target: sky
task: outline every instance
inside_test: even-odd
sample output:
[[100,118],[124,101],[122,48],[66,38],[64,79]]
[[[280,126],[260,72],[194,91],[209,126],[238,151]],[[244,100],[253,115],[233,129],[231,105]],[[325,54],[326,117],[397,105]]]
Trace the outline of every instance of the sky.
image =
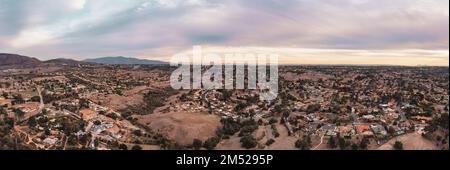
[[56,58],[70,58],[79,60],[107,56],[126,56],[146,59],[169,60],[172,55],[182,52],[189,52],[194,45],[201,45],[206,51],[233,52],[264,52],[280,54],[280,63],[291,64],[376,64],[399,65],[425,65],[448,66],[449,62],[449,0],[443,0],[31,0],[0,0],[0,53],[13,53],[35,57],[44,60]]

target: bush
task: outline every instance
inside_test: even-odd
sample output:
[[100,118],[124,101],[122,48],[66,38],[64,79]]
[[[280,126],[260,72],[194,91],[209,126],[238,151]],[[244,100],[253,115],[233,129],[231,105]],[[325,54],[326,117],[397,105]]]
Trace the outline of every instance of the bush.
[[217,137],[212,137],[208,139],[204,142],[203,147],[209,150],[213,150],[217,145],[220,141],[221,140]]
[[256,147],[258,143],[256,139],[251,135],[247,135],[243,136],[240,140],[242,148],[243,147],[247,149],[250,149]]
[[140,130],[134,130],[133,133],[134,135],[139,137],[142,136],[142,131]]
[[229,135],[231,136],[238,132],[239,131],[241,127],[239,123],[230,118],[226,118],[228,119],[222,119],[223,129],[222,127],[223,132],[225,135]]
[[38,96],[33,96],[30,100],[33,102],[40,102],[41,98]]
[[316,112],[320,110],[321,109],[321,105],[319,104],[311,104],[313,105],[308,105],[307,109],[306,110],[306,111],[308,114]]
[[126,119],[132,115],[130,112],[123,112],[125,113],[121,113],[121,116],[125,119]]
[[269,139],[266,143],[267,147],[268,146],[272,145],[275,141],[274,139]]
[[244,135],[249,135],[251,134],[258,129],[258,126],[256,125],[252,125],[248,126],[244,126],[241,130],[239,134],[239,137],[246,136]]
[[119,117],[114,113],[110,113],[106,115],[106,116],[115,120]]
[[403,143],[399,141],[396,141],[394,145],[394,149],[397,150],[403,150]]
[[102,124],[100,120],[95,120],[94,123],[94,125],[98,125],[97,126]]
[[13,111],[18,117],[21,117],[25,115],[25,111],[24,113],[21,109],[14,108]]
[[308,140],[310,139],[305,138],[303,139],[298,139],[295,143],[295,147],[300,149],[303,150],[309,150],[310,148],[310,144]]
[[367,149],[368,146],[370,142],[367,138],[363,138],[359,146],[361,149]]
[[142,150],[142,147],[139,145],[134,145],[131,150]]
[[127,145],[123,144],[120,144],[119,147],[120,150],[128,150],[128,149]]
[[328,143],[329,147],[333,149],[337,147],[336,142],[333,136],[332,135],[329,139]]
[[203,143],[202,141],[198,139],[194,139],[193,142],[192,146],[193,146],[194,149],[198,150],[202,147]]
[[274,124],[278,122],[277,119],[273,118],[272,118],[269,120],[269,124]]

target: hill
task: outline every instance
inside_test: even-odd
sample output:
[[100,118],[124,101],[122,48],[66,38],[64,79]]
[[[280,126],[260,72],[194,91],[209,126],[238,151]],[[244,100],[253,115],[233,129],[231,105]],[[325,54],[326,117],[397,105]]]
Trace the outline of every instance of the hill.
[[36,66],[42,63],[41,61],[35,58],[14,54],[0,53],[0,66]]
[[154,60],[139,59],[135,58],[124,57],[118,56],[120,57],[105,57],[99,58],[82,60],[85,62],[96,63],[101,64],[118,65],[122,65],[122,64],[126,65],[128,64],[132,65],[136,64],[141,65],[161,65],[168,64],[168,63],[160,61]]
[[88,64],[85,62],[79,61],[71,59],[59,58],[58,59],[54,59],[45,61],[44,63],[47,64],[65,65],[71,65],[71,66],[83,64]]

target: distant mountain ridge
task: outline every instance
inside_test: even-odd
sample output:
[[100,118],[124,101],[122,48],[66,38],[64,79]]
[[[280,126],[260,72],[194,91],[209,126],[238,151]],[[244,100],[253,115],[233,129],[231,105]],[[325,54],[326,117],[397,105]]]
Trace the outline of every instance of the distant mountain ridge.
[[119,57],[105,57],[90,59],[86,59],[82,61],[85,62],[96,63],[100,64],[117,65],[123,65],[121,64],[128,65],[160,65],[169,64],[166,62],[154,60],[139,59],[135,58],[118,56]]
[[0,53],[0,67],[7,67],[16,68],[18,67],[23,68],[43,66],[54,65],[68,65],[73,66],[87,64],[96,64],[119,65],[164,65],[168,64],[167,62],[152,60],[140,59],[128,57],[105,57],[90,59],[88,59],[81,61],[70,59],[62,58],[58,58],[45,61],[42,61],[36,58],[32,57],[25,56],[17,54],[4,53]]
[[58,59],[53,59],[45,61],[43,62],[46,64],[54,64],[71,65],[75,65],[86,64],[88,63],[76,60],[63,58],[56,58]]

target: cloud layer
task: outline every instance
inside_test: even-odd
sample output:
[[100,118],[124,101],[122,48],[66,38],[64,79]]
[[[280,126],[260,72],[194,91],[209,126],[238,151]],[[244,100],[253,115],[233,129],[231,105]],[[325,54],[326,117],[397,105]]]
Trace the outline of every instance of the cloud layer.
[[[190,49],[194,45],[202,45],[215,48],[228,47],[256,47],[270,49],[276,48],[286,56],[290,56],[290,62],[302,63],[309,56],[316,58],[322,57],[321,62],[334,62],[326,59],[333,55],[325,51],[355,50],[356,61],[363,61],[365,57],[371,56],[374,63],[377,56],[387,57],[391,60],[399,59],[394,56],[408,57],[413,50],[417,62],[433,60],[428,64],[437,65],[448,65],[449,13],[449,0],[338,0],[226,0],[79,0],[0,0],[0,51],[24,54],[45,59],[60,57],[67,57],[79,59],[90,57],[120,55],[159,59],[165,59],[178,52]],[[317,53],[312,56],[301,49],[316,49]],[[341,60],[350,61],[345,55],[339,55]],[[363,51],[378,51],[374,54],[369,52],[361,55]],[[382,55],[388,53],[397,55]]]

